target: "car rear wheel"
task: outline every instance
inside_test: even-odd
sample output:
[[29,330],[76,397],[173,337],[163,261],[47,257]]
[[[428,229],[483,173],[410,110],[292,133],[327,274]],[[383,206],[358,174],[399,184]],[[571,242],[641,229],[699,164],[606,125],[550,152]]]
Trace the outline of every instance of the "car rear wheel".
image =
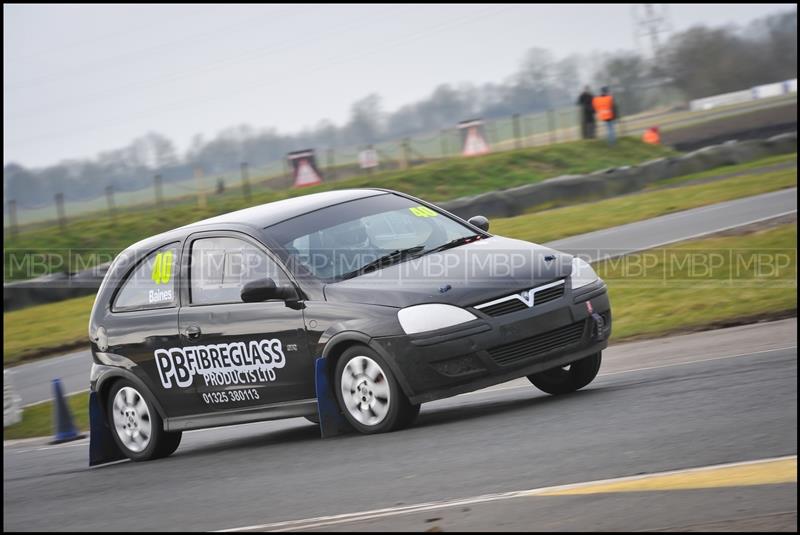
[[128,380],[121,380],[113,385],[108,397],[107,413],[114,440],[124,455],[133,461],[143,461],[170,456],[180,444],[182,432],[166,432],[163,428],[163,421],[153,405],[148,393]]
[[598,352],[573,363],[528,376],[531,383],[542,391],[552,395],[558,395],[573,392],[588,385],[597,376],[601,363],[601,353]]
[[367,434],[386,432],[405,427],[411,424],[418,414],[420,406],[411,404],[403,392],[388,366],[379,355],[368,347],[359,345],[346,349],[338,361],[335,372],[335,389],[340,408],[351,425],[360,432]]

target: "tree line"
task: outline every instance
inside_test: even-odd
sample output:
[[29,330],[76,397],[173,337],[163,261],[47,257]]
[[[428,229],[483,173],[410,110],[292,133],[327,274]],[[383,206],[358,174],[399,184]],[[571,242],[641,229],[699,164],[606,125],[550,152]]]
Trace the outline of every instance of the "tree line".
[[288,151],[306,148],[348,147],[381,142],[452,127],[459,121],[477,116],[487,119],[539,112],[573,104],[583,85],[588,84],[595,90],[606,84],[618,95],[623,114],[635,113],[658,103],[648,87],[669,85],[686,100],[749,88],[753,86],[797,77],[797,10],[759,18],[743,28],[697,26],[672,35],[653,58],[631,51],[579,54],[558,58],[543,48],[527,49],[517,71],[501,82],[480,84],[439,84],[428,97],[388,113],[383,110],[380,95],[370,93],[352,104],[348,123],[338,126],[324,119],[314,127],[293,134],[281,133],[275,129],[242,125],[224,129],[212,140],[196,135],[187,151],[180,156],[171,140],[152,131],[120,149],[104,152],[91,159],[70,160],[35,170],[13,162],[4,166],[4,196],[15,200],[21,209],[52,205],[54,192],[63,192],[67,201],[100,197],[109,184],[116,191],[133,191],[153,186],[153,174],[160,173],[164,183],[190,178],[196,165],[209,174],[231,172],[244,162],[257,167],[283,158]]

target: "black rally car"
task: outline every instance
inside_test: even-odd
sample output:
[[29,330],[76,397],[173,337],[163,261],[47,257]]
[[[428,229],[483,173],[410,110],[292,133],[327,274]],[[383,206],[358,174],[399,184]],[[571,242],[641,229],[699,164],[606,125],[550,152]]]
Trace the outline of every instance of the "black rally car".
[[[422,403],[526,376],[545,393],[560,394],[577,390],[595,379],[610,332],[610,308],[605,285],[586,262],[536,244],[488,234],[488,221],[479,215],[466,222],[422,200],[393,191],[366,189],[319,193],[266,204],[215,217],[151,237],[128,248],[115,259],[96,297],[89,328],[94,363],[91,374],[92,457],[103,461],[121,454],[138,461],[169,455],[177,448],[183,430],[272,419],[303,416],[321,423],[323,435],[343,424],[364,433],[385,432],[411,424]],[[103,445],[100,434],[113,438]]]

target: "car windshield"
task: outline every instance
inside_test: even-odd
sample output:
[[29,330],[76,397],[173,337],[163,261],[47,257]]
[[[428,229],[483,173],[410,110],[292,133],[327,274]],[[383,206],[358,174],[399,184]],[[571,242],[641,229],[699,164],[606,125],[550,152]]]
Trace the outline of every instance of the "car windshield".
[[392,264],[479,238],[474,230],[444,214],[406,198],[393,194],[383,194],[336,205],[293,218],[267,228],[268,235],[283,248],[289,268],[296,272],[305,271],[327,282],[349,278]]

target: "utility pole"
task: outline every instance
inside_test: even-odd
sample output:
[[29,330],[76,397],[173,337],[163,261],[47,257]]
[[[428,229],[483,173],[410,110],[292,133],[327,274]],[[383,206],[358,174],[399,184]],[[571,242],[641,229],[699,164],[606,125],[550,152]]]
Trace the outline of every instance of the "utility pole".
[[154,188],[156,204],[157,207],[161,207],[163,200],[162,177],[159,173],[154,176]]
[[334,162],[335,157],[334,148],[327,148],[327,179],[332,180],[335,178],[335,168],[334,170],[335,160]]
[[194,174],[196,183],[197,195],[198,208],[203,209],[207,208],[207,201],[206,196],[204,176],[203,169],[200,167],[196,167],[194,170]]
[[283,159],[282,157],[283,171],[283,175],[289,188],[292,185],[293,181],[292,182],[292,177],[289,170],[287,159],[285,156]]
[[105,190],[110,218],[114,223],[116,219],[116,213],[114,199],[113,197],[114,193],[113,189],[113,185],[107,185]]
[[634,21],[634,37],[643,55],[646,56],[646,46],[642,43],[641,38],[649,38],[651,57],[655,58],[658,54],[660,50],[661,44],[659,40],[659,35],[669,33],[671,29],[667,4],[636,4],[632,6],[632,13]]
[[10,232],[11,237],[16,237],[18,234],[17,209],[16,200],[8,200]]
[[55,194],[55,203],[56,205],[58,222],[61,229],[64,230],[66,226],[66,218],[64,204],[64,194],[59,192]]
[[249,179],[248,168],[248,162],[242,162],[241,166],[242,188],[244,197],[247,202],[251,201],[251,187]]
[[556,143],[557,139],[555,120],[555,113],[553,109],[549,109],[547,113],[548,121],[548,127],[550,135],[550,144]]
[[409,138],[404,138],[401,143],[402,149],[402,154],[401,169],[407,169],[410,165],[410,142]]

